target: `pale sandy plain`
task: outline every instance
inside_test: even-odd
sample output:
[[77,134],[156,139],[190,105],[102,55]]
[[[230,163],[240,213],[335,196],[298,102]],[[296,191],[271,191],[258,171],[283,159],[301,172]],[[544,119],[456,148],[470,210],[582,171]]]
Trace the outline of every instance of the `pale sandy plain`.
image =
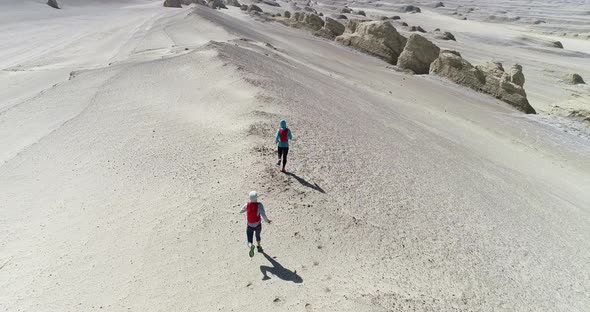
[[[422,14],[396,13],[398,2],[348,3],[373,15],[400,15],[409,24],[452,31],[458,42],[435,42],[456,49],[474,64],[492,59],[523,64],[529,101],[540,113],[526,116],[504,103],[431,75],[413,76],[392,69],[378,59],[275,22],[263,22],[233,7],[218,12],[201,6],[167,9],[158,1],[62,0],[62,10],[51,9],[40,0],[0,1],[0,311],[587,311],[590,306],[590,146],[587,123],[550,113],[557,103],[580,105],[590,96],[586,85],[570,86],[559,81],[565,73],[577,72],[590,81],[589,3],[583,1],[553,2],[557,13],[544,1],[449,1],[443,10],[418,1]],[[265,254],[247,257],[244,217],[237,212],[251,190],[258,190],[273,224],[263,226]],[[286,118],[294,133],[287,176],[275,167],[274,132],[281,118]],[[474,13],[464,22],[451,13],[459,4],[523,17],[519,20],[488,20],[489,14]],[[563,41],[564,50],[548,49],[513,39],[523,35]],[[327,14],[345,2],[311,4]],[[549,21],[541,26],[524,22],[539,15]],[[281,8],[259,5],[267,11],[289,9],[290,3],[280,2]]]

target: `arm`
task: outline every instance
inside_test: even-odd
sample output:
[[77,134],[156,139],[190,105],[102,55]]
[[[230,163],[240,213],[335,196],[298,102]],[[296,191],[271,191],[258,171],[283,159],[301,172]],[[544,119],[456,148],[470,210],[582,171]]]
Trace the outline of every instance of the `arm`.
[[288,140],[292,140],[292,133],[290,129],[289,128],[288,135]]
[[244,213],[245,212],[247,208],[247,204],[245,204],[241,207],[240,212],[240,213]]
[[275,142],[278,143],[279,143],[279,135],[280,137],[278,129],[275,136]]
[[260,216],[264,219],[265,222],[270,224],[271,222],[272,221],[268,219],[265,212],[264,208],[262,204],[259,204],[259,212]]

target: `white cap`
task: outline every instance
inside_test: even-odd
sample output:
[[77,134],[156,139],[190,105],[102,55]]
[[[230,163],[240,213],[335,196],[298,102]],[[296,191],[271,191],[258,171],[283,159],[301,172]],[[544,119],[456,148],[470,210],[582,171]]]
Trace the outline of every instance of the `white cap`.
[[257,202],[257,199],[258,195],[256,191],[251,191],[249,194],[250,202]]

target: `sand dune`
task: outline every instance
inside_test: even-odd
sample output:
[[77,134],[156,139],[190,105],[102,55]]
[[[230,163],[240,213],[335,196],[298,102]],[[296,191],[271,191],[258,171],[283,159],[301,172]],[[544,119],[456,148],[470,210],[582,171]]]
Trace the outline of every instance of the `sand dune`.
[[[527,26],[458,19],[415,1],[423,13],[395,13],[412,25],[453,32],[458,42],[432,39],[440,47],[457,49],[472,63],[490,60],[517,61],[524,66],[526,92],[539,115],[525,115],[507,104],[434,75],[410,75],[377,58],[277,22],[265,15],[253,16],[235,7],[220,11],[194,5],[180,9],[163,8],[161,1],[63,1],[63,9],[57,11],[36,0],[15,4],[2,0],[0,14],[0,82],[8,86],[0,92],[0,311],[231,311],[256,309],[263,311],[532,311],[584,311],[590,304],[590,250],[588,246],[590,218],[590,138],[586,125],[566,116],[589,96],[587,85],[570,85],[562,81],[570,71],[590,77],[585,54],[588,41],[563,37],[560,53],[547,53],[548,47],[498,46],[523,34],[552,41],[554,36],[528,32]],[[244,220],[238,211],[252,189],[258,190],[273,224],[263,226],[264,253],[249,259],[245,245]],[[274,132],[283,117],[294,133],[286,175],[275,167]],[[401,3],[350,3],[351,9],[388,17]],[[341,8],[344,2],[316,3],[312,6],[326,16]],[[258,4],[266,12],[282,12],[291,5],[279,0],[280,7]],[[445,11],[460,2],[445,2]],[[524,16],[517,5],[514,14]]]

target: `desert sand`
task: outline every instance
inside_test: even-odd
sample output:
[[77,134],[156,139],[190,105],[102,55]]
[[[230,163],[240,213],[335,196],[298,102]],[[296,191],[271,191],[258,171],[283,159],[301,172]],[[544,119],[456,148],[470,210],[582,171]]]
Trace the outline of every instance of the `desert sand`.
[[[492,60],[523,65],[527,98],[538,114],[524,114],[502,101],[434,75],[411,75],[371,55],[278,22],[267,14],[248,13],[233,5],[218,11],[199,4],[166,9],[159,0],[58,0],[61,9],[53,9],[42,0],[0,1],[0,155],[0,311],[586,311],[590,305],[590,143],[589,123],[571,112],[589,107],[590,90],[587,84],[569,85],[563,79],[573,72],[590,81],[589,5],[583,1],[555,1],[548,4],[525,1],[444,1],[444,7],[435,8],[435,2],[373,2],[313,1],[310,7],[328,17],[347,5],[354,11],[365,10],[367,19],[398,15],[391,23],[403,36],[412,33],[401,22],[426,29],[425,36],[442,48],[453,48],[474,64]],[[245,239],[245,219],[239,212],[250,190],[257,190],[273,224],[263,224],[263,253],[248,257]],[[283,117],[294,134],[285,175],[276,167],[274,134]],[[278,1],[279,6],[256,3],[265,13],[294,12],[293,3]],[[433,29],[452,32],[457,41],[434,39]],[[419,5],[421,13],[400,12],[401,5]],[[563,50],[545,44],[560,40]],[[515,18],[489,18],[497,12]]]

